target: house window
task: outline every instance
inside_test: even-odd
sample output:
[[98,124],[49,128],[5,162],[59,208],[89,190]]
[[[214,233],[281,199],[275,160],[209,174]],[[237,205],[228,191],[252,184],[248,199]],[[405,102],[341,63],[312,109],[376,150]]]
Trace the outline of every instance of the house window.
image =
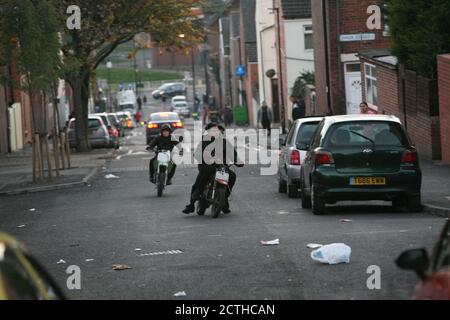
[[305,25],[304,27],[303,25],[304,41],[304,46],[305,50],[313,50],[314,46],[313,45],[313,30],[312,25]]
[[365,63],[365,75],[366,95],[366,99],[368,103],[373,105],[376,106],[378,105],[377,82],[376,73],[376,66]]

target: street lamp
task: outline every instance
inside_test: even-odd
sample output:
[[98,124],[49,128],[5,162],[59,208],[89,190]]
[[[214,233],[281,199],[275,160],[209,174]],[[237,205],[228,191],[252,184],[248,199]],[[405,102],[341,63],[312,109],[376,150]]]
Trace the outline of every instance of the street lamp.
[[109,59],[106,64],[107,69],[108,73],[108,103],[110,111],[110,112],[114,112],[113,111],[111,100],[111,70],[113,66],[112,62]]
[[[193,90],[193,103],[195,107],[196,96],[196,92],[195,77],[195,62],[194,49],[195,48],[191,47],[191,62],[192,72]],[[187,36],[184,34],[179,34],[178,37],[183,39]]]

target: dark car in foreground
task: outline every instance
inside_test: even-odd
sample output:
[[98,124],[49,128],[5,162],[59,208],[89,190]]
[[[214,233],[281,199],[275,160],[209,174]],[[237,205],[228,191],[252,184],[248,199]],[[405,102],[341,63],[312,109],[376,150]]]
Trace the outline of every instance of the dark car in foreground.
[[301,170],[301,195],[303,208],[312,208],[314,214],[325,214],[326,204],[334,204],[339,201],[357,201],[376,200],[391,201],[395,207],[407,206],[409,211],[416,212],[421,211],[421,182],[422,178],[419,163],[418,155],[399,119],[393,116],[381,115],[348,115],[326,117],[319,125],[310,145],[303,148],[308,151]]
[[420,279],[419,283],[415,288],[414,295],[414,299],[421,300],[450,300],[450,221],[448,218],[443,229],[440,237],[434,248],[434,252],[429,256],[426,249],[409,249],[401,254],[396,261],[397,266],[402,269],[415,271]]
[[164,124],[168,124],[172,129],[174,131],[178,129],[183,129],[184,125],[180,118],[178,114],[174,112],[157,112],[159,113],[154,113],[150,115],[148,122],[146,124],[146,141],[148,145],[156,137],[160,135],[160,129]]

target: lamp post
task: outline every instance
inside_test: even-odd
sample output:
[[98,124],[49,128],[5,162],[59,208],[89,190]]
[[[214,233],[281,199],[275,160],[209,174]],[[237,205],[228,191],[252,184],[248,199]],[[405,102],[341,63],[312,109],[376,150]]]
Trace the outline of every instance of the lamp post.
[[[196,87],[195,83],[196,79],[195,74],[195,62],[194,49],[195,48],[191,47],[191,61],[192,77],[193,85],[192,83],[193,89],[193,105],[195,105],[196,97]],[[182,39],[183,39],[187,36],[184,34],[179,34],[178,37]]]
[[108,73],[108,93],[107,91],[108,96],[107,99],[110,112],[113,112],[112,102],[111,99],[111,70],[113,66],[112,62],[109,60],[108,60],[106,65]]

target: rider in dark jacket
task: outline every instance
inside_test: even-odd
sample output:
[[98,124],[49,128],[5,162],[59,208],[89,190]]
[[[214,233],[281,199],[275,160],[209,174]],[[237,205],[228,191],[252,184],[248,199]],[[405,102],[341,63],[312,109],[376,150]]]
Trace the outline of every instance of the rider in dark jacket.
[[[179,141],[173,140],[171,135],[172,131],[171,127],[166,124],[161,127],[161,135],[152,140],[147,149],[148,150],[153,150],[156,146],[156,153],[155,157],[151,159],[150,164],[150,180],[152,183],[156,183],[155,170],[155,162],[157,159],[157,155],[158,151],[163,150],[172,151],[175,146],[179,144]],[[169,167],[167,185],[171,185],[172,183],[171,181],[175,173],[176,169],[176,164],[172,162]]]
[[[191,190],[190,202],[182,212],[186,214],[193,213],[195,210],[195,203],[200,197],[209,180],[215,173],[217,164],[235,164],[239,167],[243,167],[243,164],[239,163],[237,152],[236,150],[223,136],[225,129],[221,126],[214,123],[210,123],[204,129],[209,132],[204,138],[201,144],[199,144],[195,152],[195,158],[199,163],[198,167],[199,171],[195,182]],[[229,184],[226,193],[227,200],[225,206],[222,210],[225,213],[230,213],[229,204],[228,199],[235,184],[236,180],[236,174],[230,170],[229,174]],[[214,144],[210,150],[205,150],[212,144]],[[220,130],[220,133],[213,131],[215,129]],[[222,141],[222,147],[220,147],[220,141]],[[227,150],[232,152],[231,156],[229,151],[227,155]],[[211,151],[209,155],[207,151]]]

